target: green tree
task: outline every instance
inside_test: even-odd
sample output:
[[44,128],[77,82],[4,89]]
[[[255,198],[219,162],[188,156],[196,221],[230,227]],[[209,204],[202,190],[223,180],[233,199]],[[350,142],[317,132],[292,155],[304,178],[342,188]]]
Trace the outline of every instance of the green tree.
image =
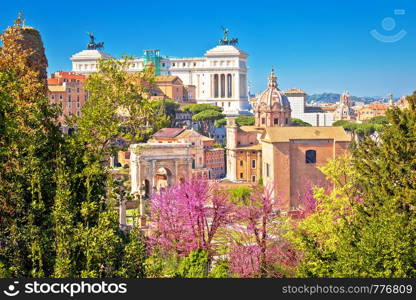
[[145,271],[145,262],[147,258],[145,239],[142,232],[135,226],[129,233],[129,241],[124,247],[124,253],[119,273],[120,277],[129,278],[142,278],[146,276]]
[[235,121],[236,121],[236,124],[240,126],[251,126],[255,124],[255,117],[253,116],[238,116]]
[[230,188],[226,191],[230,194],[230,200],[238,204],[244,204],[248,202],[250,198],[252,192],[253,192],[252,188],[251,188],[247,186],[238,186],[240,187]]
[[294,126],[306,126],[310,127],[313,126],[309,123],[303,121],[303,120],[295,118],[292,118],[291,121],[291,125]]
[[129,57],[125,56],[122,60],[110,59],[100,60],[98,67],[99,71],[91,74],[86,81],[85,87],[89,94],[89,98],[82,109],[82,117],[73,117],[72,122],[76,128],[79,135],[87,145],[99,152],[99,154],[107,154],[115,151],[118,147],[117,141],[122,140],[129,144],[142,141],[147,136],[153,132],[153,125],[159,121],[158,116],[157,106],[152,105],[148,97],[149,88],[154,84],[154,74],[148,69],[138,73],[131,73],[127,72],[131,63]]
[[222,108],[216,105],[208,104],[189,104],[184,106],[180,109],[183,111],[188,111],[192,113],[193,114],[197,114],[204,111],[211,110],[219,112],[222,112],[223,110]]
[[219,119],[214,122],[214,127],[216,128],[220,128],[225,126],[227,122],[225,118],[221,118],[223,119]]
[[380,124],[384,125],[388,124],[387,117],[385,116],[378,116],[374,117],[368,120],[366,123],[375,124]]
[[416,256],[415,247],[416,229],[415,222],[416,176],[414,170],[416,166],[416,150],[414,143],[416,136],[416,93],[407,98],[411,108],[402,110],[395,108],[387,112],[388,124],[380,134],[378,141],[367,137],[355,146],[350,160],[340,165],[339,161],[331,164],[323,170],[336,186],[329,192],[322,189],[314,190],[317,201],[317,210],[300,223],[297,244],[304,253],[303,260],[299,269],[299,275],[310,277],[416,277]]
[[197,122],[201,125],[200,126],[201,133],[207,136],[210,136],[210,130],[214,125],[214,123],[216,120],[224,118],[224,116],[222,113],[215,110],[205,110],[193,115],[192,120]]
[[209,263],[209,256],[207,252],[201,249],[197,249],[199,250],[192,251],[188,256],[181,258],[180,264],[179,264],[177,273],[175,277],[186,278],[204,278],[208,277]]
[[154,111],[158,112],[157,114],[159,115],[160,121],[160,126],[159,124],[155,124],[153,133],[161,129],[162,128],[170,127],[174,127],[174,123],[176,114],[176,112],[179,108],[179,104],[176,102],[172,100],[168,99],[165,99],[161,100],[155,100],[151,101],[151,106],[153,107]]
[[54,123],[55,111],[50,105],[46,93],[47,89],[46,74],[47,63],[41,38],[39,32],[33,28],[14,26],[10,26],[1,36],[3,46],[0,49],[0,190],[0,262],[4,274],[13,277],[29,276],[36,277],[48,276],[51,272],[54,259],[52,229],[50,225],[52,220],[51,214],[55,192],[54,172],[55,166],[55,160],[61,138],[60,130]]
[[[102,163],[110,152],[113,139],[120,137],[132,141],[141,136],[141,130],[148,130],[155,118],[149,116],[152,112],[139,92],[144,92],[137,87],[136,79],[125,75],[122,69],[124,62],[113,65],[103,61],[104,68],[89,77],[90,101],[86,101],[85,118],[76,119],[79,128],[74,135],[63,136],[56,124],[58,110],[50,106],[47,96],[46,68],[47,63],[39,33],[34,28],[11,26],[2,36],[3,46],[0,50],[0,259],[0,276],[13,277],[115,277],[136,273],[140,265],[130,269],[126,261],[140,262],[141,252],[135,247],[135,233],[127,235],[119,229],[118,216],[114,208],[119,197],[107,165]],[[110,104],[111,112],[101,106]],[[126,111],[129,118],[119,117]],[[141,74],[142,85],[147,75]],[[112,105],[110,99],[114,100],[118,105]]]

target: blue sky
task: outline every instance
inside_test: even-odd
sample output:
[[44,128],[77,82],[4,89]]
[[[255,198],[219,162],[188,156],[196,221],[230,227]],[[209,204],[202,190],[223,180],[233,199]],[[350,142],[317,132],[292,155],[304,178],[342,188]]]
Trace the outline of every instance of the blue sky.
[[[123,54],[142,55],[144,49],[160,49],[163,55],[178,57],[202,56],[205,51],[215,46],[222,35],[220,27],[224,26],[230,29],[230,36],[239,38],[239,47],[248,53],[249,78],[253,92],[259,92],[266,87],[268,75],[272,66],[276,68],[280,89],[301,88],[310,94],[324,92],[341,92],[345,89],[358,96],[382,96],[392,91],[396,97],[416,90],[416,1],[351,0],[347,1],[309,1],[303,0],[289,1],[223,1],[212,0],[208,1],[110,1],[28,1],[4,1],[0,14],[0,27],[5,28],[13,22],[19,10],[23,10],[26,23],[40,29],[49,62],[49,72],[71,69],[69,56],[85,48],[88,38],[85,32],[94,32],[98,41],[105,41],[105,51],[118,57]],[[386,36],[393,37],[402,30],[406,31],[406,36],[395,43],[385,43],[374,38],[369,32],[374,29]],[[404,9],[406,14],[395,14],[394,9]]]

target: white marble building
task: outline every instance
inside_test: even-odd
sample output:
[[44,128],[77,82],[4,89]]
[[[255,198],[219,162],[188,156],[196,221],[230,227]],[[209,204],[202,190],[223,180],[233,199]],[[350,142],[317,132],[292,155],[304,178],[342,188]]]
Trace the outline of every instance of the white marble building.
[[[150,50],[152,54],[157,53],[157,72],[161,75],[170,75],[177,76],[183,81],[184,85],[194,85],[196,89],[196,99],[197,103],[208,103],[217,105],[223,107],[225,115],[233,115],[250,114],[250,105],[248,100],[247,77],[247,54],[233,45],[219,45],[207,51],[203,57],[181,58],[167,58],[159,56],[159,50]],[[112,56],[99,50],[84,50],[71,56],[72,66],[72,71],[82,74],[89,74],[97,70],[97,60],[100,58],[107,58]],[[146,66],[146,56],[132,60],[130,72],[139,72]]]
[[299,89],[291,89],[284,92],[290,102],[290,106],[292,110],[291,115],[292,118],[297,118],[314,126],[331,126],[334,121],[334,113],[326,112],[319,107],[309,106],[306,105],[306,93]]

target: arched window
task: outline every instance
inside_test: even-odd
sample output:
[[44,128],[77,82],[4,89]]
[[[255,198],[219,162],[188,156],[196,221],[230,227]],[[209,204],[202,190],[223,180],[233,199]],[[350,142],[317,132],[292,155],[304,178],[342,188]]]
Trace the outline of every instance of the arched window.
[[306,152],[305,159],[306,163],[316,163],[316,151],[314,150],[307,150]]

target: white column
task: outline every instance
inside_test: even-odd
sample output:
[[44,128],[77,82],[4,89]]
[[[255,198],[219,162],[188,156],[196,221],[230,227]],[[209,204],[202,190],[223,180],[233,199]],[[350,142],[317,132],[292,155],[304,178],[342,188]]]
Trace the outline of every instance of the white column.
[[217,89],[218,94],[218,98],[221,98],[221,83],[220,74],[217,73],[216,76],[217,74],[217,85],[218,91]]
[[236,99],[240,99],[240,80],[239,73],[235,73],[237,74],[233,74],[235,78],[234,83],[234,98]]
[[224,74],[225,78],[225,98],[229,98],[228,95],[228,74],[226,74],[228,73]]

